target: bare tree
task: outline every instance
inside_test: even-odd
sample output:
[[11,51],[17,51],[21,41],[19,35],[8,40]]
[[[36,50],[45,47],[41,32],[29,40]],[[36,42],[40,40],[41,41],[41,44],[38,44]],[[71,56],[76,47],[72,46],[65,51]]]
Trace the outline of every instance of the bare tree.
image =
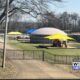
[[[9,16],[10,16],[12,15],[18,11],[20,11],[20,12],[28,14],[32,16],[33,17],[38,17],[36,16],[42,14],[46,11],[48,11],[48,5],[50,4],[54,4],[54,2],[62,2],[62,0],[9,0],[9,5],[10,5],[9,9],[10,7],[9,12]],[[0,0],[0,23],[4,21],[3,20],[5,19],[5,13],[6,9],[5,4],[5,0]]]
[[77,27],[78,19],[79,17],[77,13],[73,13],[72,15],[71,13],[71,17],[73,22],[73,31],[76,31]]

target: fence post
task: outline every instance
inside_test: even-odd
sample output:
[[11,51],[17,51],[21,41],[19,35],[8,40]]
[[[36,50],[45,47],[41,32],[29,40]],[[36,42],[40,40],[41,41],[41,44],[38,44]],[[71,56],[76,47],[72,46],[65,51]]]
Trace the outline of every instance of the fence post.
[[66,58],[66,64],[68,64],[67,55],[65,56]]
[[24,49],[23,51],[23,61],[24,59]]
[[44,61],[44,49],[42,52],[42,61]]
[[54,55],[54,65],[56,62],[56,55]]
[[33,55],[32,54],[33,59],[36,59],[34,55],[35,55],[34,52],[34,50],[32,51]]

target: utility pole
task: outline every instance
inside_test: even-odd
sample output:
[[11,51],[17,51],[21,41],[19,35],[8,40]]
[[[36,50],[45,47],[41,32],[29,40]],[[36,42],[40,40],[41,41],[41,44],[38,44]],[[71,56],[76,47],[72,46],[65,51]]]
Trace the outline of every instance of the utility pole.
[[6,0],[6,10],[5,14],[6,12],[5,19],[5,28],[4,39],[3,52],[3,58],[2,67],[5,68],[5,64],[6,56],[6,50],[7,38],[7,34],[8,22],[8,17],[9,5],[9,0]]

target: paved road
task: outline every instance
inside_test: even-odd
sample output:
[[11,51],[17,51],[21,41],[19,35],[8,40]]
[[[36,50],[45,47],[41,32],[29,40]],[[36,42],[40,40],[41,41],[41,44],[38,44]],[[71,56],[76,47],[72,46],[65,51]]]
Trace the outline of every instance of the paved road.
[[38,61],[34,60],[13,60],[11,61],[13,65],[14,65],[17,70],[17,74],[12,78],[21,79],[48,79],[61,78],[59,79],[64,78],[78,78],[78,77],[68,72],[66,71],[68,70],[65,71],[61,69],[55,65],[52,66],[52,65],[45,62],[40,61],[36,60]]

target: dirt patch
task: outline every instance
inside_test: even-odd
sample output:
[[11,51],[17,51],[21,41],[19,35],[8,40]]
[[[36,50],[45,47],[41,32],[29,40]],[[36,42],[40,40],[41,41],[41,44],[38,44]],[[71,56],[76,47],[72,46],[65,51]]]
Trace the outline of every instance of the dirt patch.
[[[4,79],[11,78],[15,76],[17,72],[17,68],[16,70],[15,65],[13,65],[11,61],[6,60],[6,65],[5,66],[7,67],[3,68],[2,67],[2,60],[0,55],[0,79]],[[9,45],[7,45],[6,48],[9,49],[15,49]],[[3,43],[0,42],[0,49],[3,49]]]
[[17,72],[17,68],[16,70],[15,66],[13,66],[13,65],[10,61],[6,61],[6,67],[3,69],[4,68],[0,67],[0,79],[8,79],[14,77]]

